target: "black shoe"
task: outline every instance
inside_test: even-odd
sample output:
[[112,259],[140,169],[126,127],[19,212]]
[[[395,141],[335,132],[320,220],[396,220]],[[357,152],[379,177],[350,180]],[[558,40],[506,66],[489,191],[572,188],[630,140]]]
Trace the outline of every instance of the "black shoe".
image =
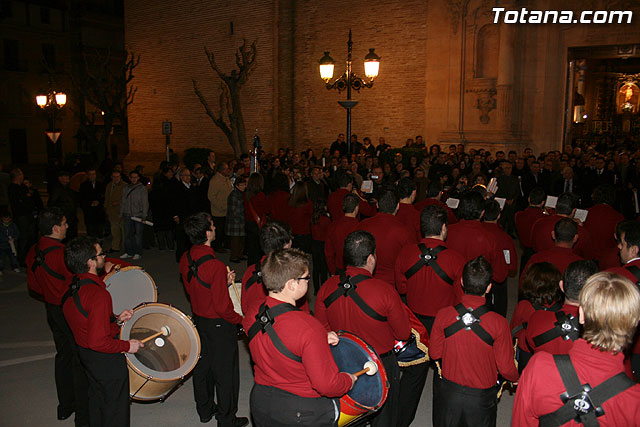
[[57,413],[57,419],[60,420],[65,420],[69,418],[74,412],[74,409],[67,409],[59,407],[58,406]]
[[249,425],[249,419],[246,417],[238,417],[234,419],[233,426],[236,427],[244,427],[248,425]]
[[214,413],[213,411],[210,415],[206,416],[200,416],[200,422],[203,423],[207,423],[211,421],[214,415]]

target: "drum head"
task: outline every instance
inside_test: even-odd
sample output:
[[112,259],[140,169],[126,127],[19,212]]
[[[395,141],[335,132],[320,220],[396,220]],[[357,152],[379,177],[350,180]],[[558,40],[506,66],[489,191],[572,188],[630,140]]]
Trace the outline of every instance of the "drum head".
[[104,278],[107,290],[111,295],[114,313],[118,315],[124,310],[131,310],[142,303],[149,303],[157,301],[157,291],[156,286],[151,276],[140,267],[136,266],[129,266],[110,273]]
[[140,375],[160,381],[170,381],[184,377],[194,368],[198,360],[200,352],[200,339],[195,327],[189,318],[179,310],[166,304],[154,303],[144,305],[135,309],[132,318],[123,325],[120,338],[124,340],[135,339],[141,340],[159,332],[163,326],[169,327],[169,335],[160,337],[146,342],[143,347],[135,354],[126,354],[129,366]]
[[339,334],[340,342],[335,346],[331,346],[331,350],[339,371],[352,373],[362,370],[365,362],[370,361],[374,361],[378,366],[378,373],[372,376],[365,374],[361,375],[355,383],[353,387],[347,394],[356,402],[361,405],[370,409],[375,409],[383,403],[386,396],[386,374],[382,365],[375,351],[368,346],[365,342],[358,337],[352,334],[342,332]]

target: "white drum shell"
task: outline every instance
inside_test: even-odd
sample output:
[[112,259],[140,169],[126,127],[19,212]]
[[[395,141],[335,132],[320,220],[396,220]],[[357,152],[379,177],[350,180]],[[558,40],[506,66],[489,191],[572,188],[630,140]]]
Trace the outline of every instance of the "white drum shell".
[[152,303],[157,301],[157,289],[153,278],[140,267],[136,266],[127,266],[113,271],[105,276],[104,280],[107,290],[111,295],[114,313],[118,315],[125,310],[131,310],[142,303]]

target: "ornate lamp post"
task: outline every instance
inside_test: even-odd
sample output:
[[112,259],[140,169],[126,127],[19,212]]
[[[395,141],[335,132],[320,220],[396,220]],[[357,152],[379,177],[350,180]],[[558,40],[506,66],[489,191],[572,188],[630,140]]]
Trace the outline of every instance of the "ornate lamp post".
[[36,102],[39,107],[48,114],[49,125],[49,129],[45,132],[54,145],[59,138],[61,131],[56,128],[56,121],[59,110],[66,104],[67,96],[65,93],[53,91],[50,84],[50,88],[47,94],[36,96]]
[[320,74],[328,90],[337,89],[338,92],[347,91],[347,101],[338,101],[338,103],[347,110],[347,141],[348,153],[351,154],[351,110],[359,102],[351,99],[351,90],[359,91],[363,88],[372,88],[374,79],[378,76],[380,61],[380,57],[375,53],[373,48],[369,48],[369,52],[364,58],[364,69],[366,80],[356,75],[352,70],[352,33],[350,29],[349,33],[348,46],[346,65],[346,71],[338,78],[331,83],[335,63],[328,51],[324,52],[324,56],[320,59]]

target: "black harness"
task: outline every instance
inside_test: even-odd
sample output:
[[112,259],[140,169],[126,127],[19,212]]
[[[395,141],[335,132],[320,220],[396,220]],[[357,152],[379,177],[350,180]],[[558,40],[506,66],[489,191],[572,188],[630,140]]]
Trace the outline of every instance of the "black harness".
[[640,286],[640,268],[634,265],[629,265],[631,266],[625,266],[624,268],[626,269],[632,274],[636,277],[636,282],[635,282],[637,286]]
[[434,248],[429,248],[423,243],[418,243],[418,247],[421,252],[419,259],[411,268],[404,273],[406,278],[409,279],[425,266],[431,267],[438,276],[444,281],[450,285],[454,284],[453,280],[439,265],[436,261],[438,257],[438,254],[447,248],[444,246],[440,245]]
[[555,313],[556,321],[554,324],[553,328],[545,332],[534,337],[533,341],[536,347],[539,347],[561,336],[564,341],[570,340],[575,342],[580,336],[580,330],[579,319],[571,314],[559,311]]
[[[562,302],[557,302],[552,305],[553,306],[547,307],[531,303],[535,311],[542,310],[555,312],[559,311],[562,307]],[[518,325],[512,329],[511,333],[513,338],[515,338],[516,334],[522,330],[527,328],[529,322],[523,322],[522,324]]]
[[361,282],[370,278],[371,277],[361,274],[352,277],[348,276],[345,273],[341,273],[337,289],[326,298],[323,302],[326,308],[327,308],[336,301],[340,297],[350,297],[354,302],[365,314],[374,319],[380,321],[386,321],[388,317],[378,314],[372,307],[368,305],[356,291],[357,285]]
[[249,289],[252,285],[257,283],[261,284],[264,282],[262,281],[261,264],[259,260],[254,266],[255,268],[252,274],[249,278],[245,284],[245,291],[248,291]]
[[271,308],[264,303],[260,307],[258,313],[255,317],[256,320],[250,328],[247,334],[250,342],[258,333],[266,333],[278,351],[291,360],[301,363],[302,361],[301,357],[296,355],[287,348],[277,334],[273,326],[276,318],[285,313],[293,311],[299,311],[301,310],[287,303],[279,304],[272,308]]
[[201,285],[210,290],[211,285],[207,283],[200,278],[198,274],[198,270],[201,265],[211,260],[216,260],[215,256],[208,254],[201,257],[194,261],[191,255],[189,249],[186,253],[188,264],[189,272],[188,270],[187,278],[188,282],[191,282],[192,278],[195,277]]
[[558,427],[572,420],[582,424],[587,427],[595,427],[600,426],[597,418],[605,413],[602,404],[611,398],[621,393],[635,384],[623,371],[593,388],[588,384],[581,384],[574,367],[568,355],[554,355],[554,359],[566,391],[559,396],[564,405],[552,413],[541,416],[539,420],[540,427]]
[[65,277],[61,274],[55,271],[47,264],[45,259],[46,255],[54,251],[60,249],[64,248],[60,246],[48,246],[45,250],[41,250],[37,243],[35,246],[35,253],[34,262],[31,268],[33,273],[35,273],[38,267],[42,267],[47,274],[58,280],[65,280]]
[[461,303],[454,306],[458,314],[456,322],[455,322],[444,329],[445,338],[448,338],[461,330],[473,331],[480,339],[490,346],[493,346],[494,340],[490,334],[480,325],[481,317],[490,311],[489,307],[487,305],[483,305],[475,309],[476,310],[464,307]]
[[71,296],[75,305],[78,311],[86,318],[88,318],[88,314],[82,305],[80,300],[79,291],[82,286],[89,284],[93,284],[97,286],[101,286],[97,282],[92,279],[88,278],[83,279],[79,280],[75,275],[68,289],[63,296],[61,302],[61,306],[63,306],[66,300]]

